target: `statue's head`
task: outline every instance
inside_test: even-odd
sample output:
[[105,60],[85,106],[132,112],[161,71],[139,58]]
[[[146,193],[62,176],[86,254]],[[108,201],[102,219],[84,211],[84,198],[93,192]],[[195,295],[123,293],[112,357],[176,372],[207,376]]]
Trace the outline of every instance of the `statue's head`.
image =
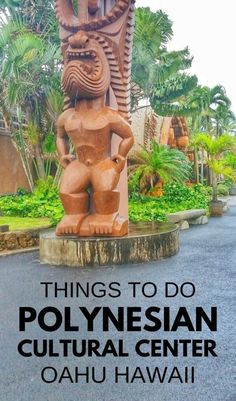
[[62,86],[65,93],[72,99],[88,99],[97,98],[105,95],[109,87],[111,78],[110,77],[110,68],[103,49],[96,40],[92,39],[87,33],[79,31],[69,38],[69,43],[65,55],[65,64],[62,79]]

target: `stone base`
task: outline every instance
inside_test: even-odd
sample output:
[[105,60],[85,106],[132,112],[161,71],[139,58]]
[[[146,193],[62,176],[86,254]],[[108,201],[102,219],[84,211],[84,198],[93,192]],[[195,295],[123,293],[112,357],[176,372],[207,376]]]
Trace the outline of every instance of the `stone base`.
[[179,230],[177,226],[169,223],[140,223],[130,226],[130,234],[126,237],[98,238],[59,237],[57,238],[54,233],[48,233],[40,235],[40,261],[47,264],[59,266],[84,267],[117,265],[155,261],[175,255],[179,250]]

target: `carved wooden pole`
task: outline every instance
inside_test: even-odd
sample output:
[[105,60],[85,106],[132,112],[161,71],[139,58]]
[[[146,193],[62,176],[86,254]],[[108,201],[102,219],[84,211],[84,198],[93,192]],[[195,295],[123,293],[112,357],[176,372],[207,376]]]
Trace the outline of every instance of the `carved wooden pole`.
[[[104,236],[125,236],[128,232],[128,192],[126,158],[133,144],[133,136],[130,124],[130,89],[132,50],[132,38],[134,23],[134,0],[78,0],[78,16],[74,12],[71,0],[56,0],[56,14],[61,27],[61,37],[64,60],[64,70],[62,76],[62,85],[65,95],[65,111],[58,119],[57,147],[61,163],[65,169],[60,188],[60,197],[66,214],[56,229],[57,235]],[[66,137],[70,137],[77,155],[76,160],[70,155]]]
[[88,0],[78,0],[78,12],[79,20],[81,24],[87,22],[88,20]]
[[[120,180],[118,184],[118,189],[120,193],[120,206],[119,211],[121,215],[128,219],[128,194],[127,163],[126,165],[122,173],[121,172]],[[118,148],[121,141],[119,137],[115,135],[114,135],[112,139],[111,146],[111,153],[116,153]],[[104,13],[105,14],[115,5],[116,1],[114,0],[102,0]],[[109,99],[109,103],[110,107],[116,108],[118,107],[116,99],[113,94],[114,93],[110,93]]]

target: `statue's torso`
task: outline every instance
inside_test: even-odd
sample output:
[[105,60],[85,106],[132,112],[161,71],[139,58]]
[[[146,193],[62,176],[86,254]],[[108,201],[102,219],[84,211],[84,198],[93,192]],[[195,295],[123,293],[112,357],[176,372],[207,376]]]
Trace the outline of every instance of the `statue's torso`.
[[67,134],[71,140],[76,151],[78,157],[81,162],[87,163],[87,159],[93,164],[108,157],[110,153],[111,133],[109,121],[107,115],[106,108],[97,111],[81,112],[72,109],[66,118],[64,127]]

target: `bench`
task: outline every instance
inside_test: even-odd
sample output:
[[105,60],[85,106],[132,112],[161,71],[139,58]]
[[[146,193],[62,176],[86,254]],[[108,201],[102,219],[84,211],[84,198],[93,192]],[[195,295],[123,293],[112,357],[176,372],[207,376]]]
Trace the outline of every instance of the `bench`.
[[190,210],[187,210],[169,214],[168,213],[167,218],[168,222],[179,225],[181,230],[184,230],[189,229],[190,224],[191,225],[203,225],[208,224],[207,210],[205,209],[194,209]]

